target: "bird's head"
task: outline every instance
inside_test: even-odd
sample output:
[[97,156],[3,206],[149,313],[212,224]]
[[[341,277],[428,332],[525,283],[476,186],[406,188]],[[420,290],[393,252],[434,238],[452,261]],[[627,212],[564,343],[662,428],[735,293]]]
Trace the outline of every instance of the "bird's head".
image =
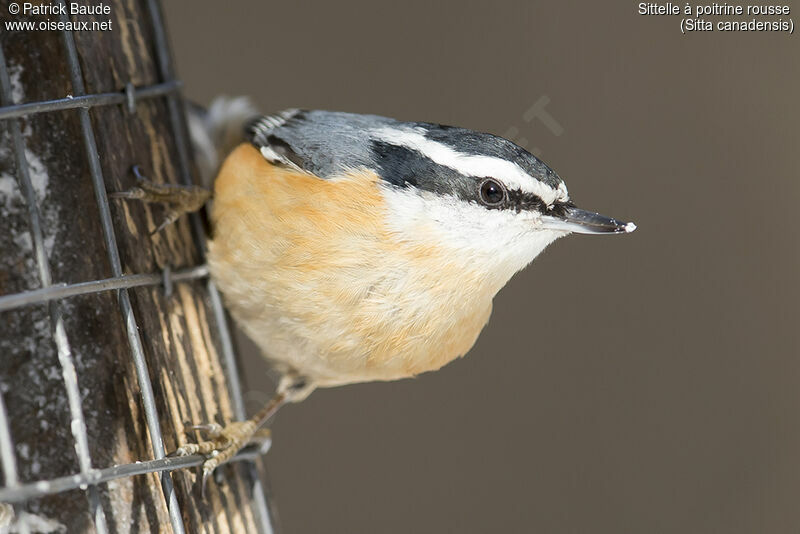
[[442,260],[482,272],[500,288],[513,274],[526,266],[551,242],[570,233],[599,234],[632,233],[636,225],[577,208],[571,201],[564,181],[540,159],[510,141],[491,134],[431,123],[403,122],[378,116],[322,111],[290,110],[279,115],[257,119],[251,126],[251,140],[268,159],[291,165],[325,179],[335,179],[357,170],[365,170],[377,176],[386,205],[387,225],[394,239],[441,251],[448,256]]
[[541,160],[512,142],[497,136],[465,129],[424,123],[400,123],[373,130],[371,134],[372,157],[379,174],[390,187],[386,194],[393,223],[399,235],[423,241],[437,240],[455,255],[497,276],[500,287],[516,272],[526,266],[551,242],[570,233],[597,234],[620,234],[634,232],[636,225],[577,208],[571,200],[564,181]]

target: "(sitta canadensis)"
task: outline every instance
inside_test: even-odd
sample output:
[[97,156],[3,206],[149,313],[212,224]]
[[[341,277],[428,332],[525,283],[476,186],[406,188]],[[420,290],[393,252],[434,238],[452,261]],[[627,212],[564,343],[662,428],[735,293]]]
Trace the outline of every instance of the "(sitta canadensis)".
[[[324,111],[291,110],[247,121],[245,141],[231,150],[215,177],[211,216],[213,232],[208,251],[209,270],[236,322],[283,375],[274,399],[252,419],[217,430],[209,441],[181,447],[180,454],[212,453],[204,467],[205,475],[234,454],[283,403],[303,400],[313,389],[376,380],[396,380],[435,370],[469,351],[489,318],[495,294],[549,244],[568,233],[617,234],[633,232],[635,225],[574,207],[562,178],[535,156],[504,138],[466,129],[421,122],[403,122],[378,116]],[[213,129],[218,136],[198,134],[196,118],[193,133],[198,146],[229,145],[230,124],[241,124],[245,121],[224,116]]]

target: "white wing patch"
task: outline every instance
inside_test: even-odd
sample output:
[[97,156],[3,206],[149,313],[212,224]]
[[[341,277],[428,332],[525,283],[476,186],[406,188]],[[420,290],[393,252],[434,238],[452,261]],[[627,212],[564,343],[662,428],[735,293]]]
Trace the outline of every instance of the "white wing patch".
[[300,111],[297,109],[288,109],[274,115],[265,116],[259,119],[252,127],[253,138],[254,142],[258,144],[260,152],[265,159],[271,163],[286,166],[298,171],[304,171],[299,166],[274,150],[270,145],[267,139],[273,130],[283,125]]
[[268,145],[262,145],[259,150],[263,157],[270,163],[280,165],[291,168],[299,172],[306,172],[306,171],[290,160],[277,152]]
[[566,186],[562,183],[555,189],[541,182],[528,174],[518,165],[510,161],[496,157],[461,153],[441,143],[428,139],[422,133],[411,130],[399,130],[391,128],[382,128],[373,132],[375,137],[387,142],[416,150],[438,164],[448,167],[466,175],[492,177],[502,181],[509,189],[516,189],[539,196],[548,206],[557,200],[568,200]]

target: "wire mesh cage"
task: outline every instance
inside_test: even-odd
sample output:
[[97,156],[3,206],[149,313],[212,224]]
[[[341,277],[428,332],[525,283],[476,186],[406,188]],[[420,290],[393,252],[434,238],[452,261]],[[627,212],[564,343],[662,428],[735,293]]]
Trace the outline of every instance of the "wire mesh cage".
[[[0,532],[273,532],[273,514],[260,475],[260,456],[268,445],[239,453],[231,463],[221,468],[203,500],[193,491],[195,474],[186,469],[201,464],[202,456],[166,457],[166,453],[184,443],[183,422],[225,422],[246,417],[232,341],[220,299],[204,265],[204,227],[196,215],[153,235],[160,208],[109,201],[109,192],[127,190],[136,179],[130,169],[137,165],[152,181],[191,184],[194,166],[185,124],[179,81],[175,79],[158,0],[110,2],[107,31],[70,31],[75,20],[63,0],[52,3],[67,12],[46,18],[61,25],[33,31],[3,27],[0,37],[0,262],[0,464],[4,480],[0,492]],[[1,0],[2,21],[39,23],[44,18],[22,13],[12,18],[11,3]],[[98,21],[97,15],[80,20]]]

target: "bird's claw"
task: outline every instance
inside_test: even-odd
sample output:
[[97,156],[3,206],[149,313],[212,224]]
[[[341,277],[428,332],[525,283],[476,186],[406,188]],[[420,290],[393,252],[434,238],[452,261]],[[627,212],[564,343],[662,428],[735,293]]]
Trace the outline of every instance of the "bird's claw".
[[137,185],[125,191],[109,193],[109,197],[130,200],[139,200],[146,203],[159,203],[168,205],[164,220],[157,228],[149,233],[152,235],[159,232],[176,221],[181,215],[199,210],[211,198],[212,192],[202,187],[191,185],[160,184],[149,181],[141,173],[138,166],[134,165],[132,170],[137,179]]
[[223,427],[215,423],[199,425],[189,425],[185,426],[185,432],[197,431],[206,435],[208,439],[202,440],[195,443],[186,443],[174,451],[170,456],[180,456],[201,455],[205,457],[201,470],[201,475],[198,481],[200,488],[200,495],[204,496],[208,478],[213,474],[216,468],[229,460],[256,435],[256,424],[252,421],[245,421],[241,422],[231,422]]

